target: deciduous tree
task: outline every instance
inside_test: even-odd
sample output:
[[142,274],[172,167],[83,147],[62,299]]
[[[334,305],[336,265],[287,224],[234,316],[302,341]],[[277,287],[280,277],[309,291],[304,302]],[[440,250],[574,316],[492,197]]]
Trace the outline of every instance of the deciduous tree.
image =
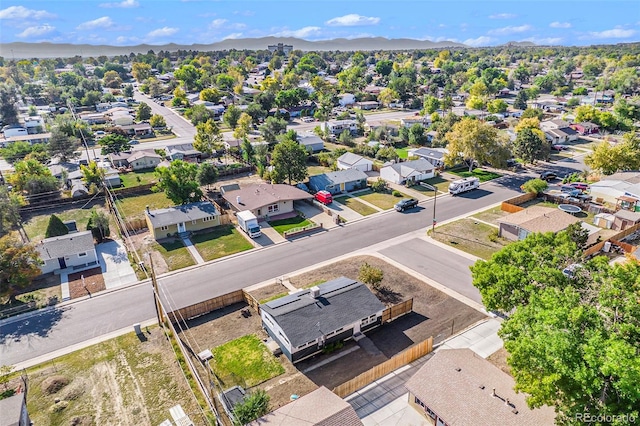
[[168,198],[177,205],[187,204],[187,203],[200,201],[203,195],[197,180],[198,165],[192,163],[188,163],[181,160],[174,160],[169,167],[163,167],[155,169],[155,174],[159,181],[154,188],[160,191],[164,191]]
[[146,121],[150,119],[152,115],[152,110],[150,106],[146,103],[145,102],[141,102],[138,107],[136,111],[136,120],[139,121]]
[[20,223],[20,207],[24,204],[24,200],[18,195],[8,190],[6,186],[2,185],[0,188],[0,237],[2,237],[14,228]]
[[448,153],[445,157],[445,163],[450,166],[466,161],[469,165],[469,171],[473,171],[474,162],[481,164],[485,162],[496,166],[500,166],[505,163],[509,155],[505,140],[499,137],[496,129],[488,125],[477,120],[469,119],[464,119],[454,124],[452,130],[446,134],[445,139],[449,142],[448,149]]
[[267,117],[264,124],[260,128],[260,132],[264,140],[270,144],[272,144],[276,142],[278,136],[286,131],[287,123],[286,121],[280,118],[272,117]]
[[51,136],[47,146],[48,154],[52,157],[59,157],[61,161],[65,162],[74,156],[75,150],[80,146],[80,142],[77,138],[69,136],[56,126],[51,131]]
[[209,186],[217,181],[219,173],[217,168],[214,164],[208,163],[202,163],[198,169],[196,177],[200,185],[209,187]]
[[379,290],[382,281],[384,276],[382,269],[372,266],[366,262],[360,267],[358,278],[363,283],[371,285],[375,290]]
[[91,231],[93,236],[99,244],[110,236],[109,218],[105,214],[94,209],[91,214],[91,215],[87,224],[87,230]]
[[210,119],[205,122],[201,123],[196,126],[197,133],[194,137],[194,148],[209,155],[213,154],[216,151],[222,149],[223,137],[217,123],[212,119]]
[[240,109],[234,105],[230,105],[227,109],[223,116],[223,120],[231,129],[235,128],[242,113]]
[[514,155],[521,159],[526,163],[534,163],[538,160],[544,160],[548,158],[550,150],[549,144],[546,140],[541,138],[539,134],[536,133],[534,129],[529,128],[525,128],[520,131],[518,131],[514,143]]
[[97,166],[99,165],[94,161],[90,161],[87,166],[81,164],[80,168],[83,176],[82,179],[88,187],[95,184],[97,188],[102,186],[105,174],[105,169]]
[[0,295],[8,297],[11,303],[15,303],[17,293],[31,283],[32,279],[40,274],[39,264],[40,260],[38,254],[33,246],[24,244],[17,238],[9,235],[0,238]]
[[279,175],[288,180],[289,185],[294,181],[303,181],[308,175],[308,170],[306,165],[308,154],[304,146],[303,146],[296,141],[295,131],[292,136],[287,134],[275,147],[272,154],[272,164]]
[[129,140],[125,137],[119,134],[110,134],[99,140],[99,144],[101,145],[101,155],[107,155],[111,153],[117,153],[126,151],[130,149]]

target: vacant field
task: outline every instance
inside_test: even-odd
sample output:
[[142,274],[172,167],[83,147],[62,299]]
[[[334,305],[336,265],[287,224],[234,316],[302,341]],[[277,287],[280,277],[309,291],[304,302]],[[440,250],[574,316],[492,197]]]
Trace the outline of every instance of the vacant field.
[[231,225],[222,225],[209,232],[194,235],[190,238],[196,248],[205,261],[209,261],[250,249],[254,247]]
[[117,206],[121,214],[125,216],[128,219],[137,217],[141,218],[144,217],[144,213],[147,206],[152,210],[157,209],[170,207],[174,205],[166,196],[164,192],[159,192],[150,194],[127,197],[118,197]]
[[153,327],[144,330],[144,335],[139,337],[132,333],[80,350],[27,370],[29,385],[28,409],[33,423],[39,425],[155,425],[170,417],[168,409],[179,403],[197,425],[203,425],[205,421],[188,385],[183,378],[171,347],[161,329]]
[[359,193],[357,198],[361,198],[366,201],[382,209],[387,210],[393,208],[394,205],[403,198],[411,198],[407,195],[402,193],[398,198],[390,193],[368,192],[361,195]]
[[121,173],[120,176],[122,183],[123,187],[134,187],[138,186],[157,182],[157,179],[153,170],[146,170],[142,171],[138,171],[126,173]]
[[333,200],[344,205],[358,213],[364,216],[370,215],[376,213],[377,211],[371,207],[365,204],[358,201],[357,198],[353,198],[348,196],[342,196],[337,198]]
[[181,240],[163,240],[163,241],[152,243],[151,247],[160,253],[164,259],[169,270],[171,271],[184,268],[190,266],[195,265],[195,261],[184,245]]
[[506,245],[508,241],[497,236],[498,228],[473,220],[473,218],[463,218],[463,219],[440,226],[436,228],[435,233],[431,233],[431,237],[441,242],[481,258],[485,259],[489,259],[493,253],[497,252]]
[[225,387],[239,385],[246,389],[255,386],[281,374],[285,371],[276,358],[270,353],[268,349],[256,335],[252,334],[234,340],[212,349],[214,358],[211,363],[212,368]]
[[300,216],[295,216],[295,217],[278,220],[270,221],[269,224],[272,228],[276,230],[279,234],[284,235],[285,232],[295,228],[300,228],[312,224],[312,222]]
[[472,216],[473,217],[493,224],[498,225],[498,220],[505,217],[509,215],[510,213],[503,211],[500,206],[499,206],[483,211]]
[[28,236],[31,241],[39,241],[45,238],[46,231],[51,215],[54,214],[60,218],[63,222],[72,220],[76,221],[78,231],[83,231],[85,230],[93,209],[106,215],[110,218],[110,231],[115,235],[117,228],[107,209],[98,204],[92,207],[88,206],[82,210],[81,205],[76,208],[68,208],[65,210],[60,209],[56,210],[49,210],[37,215],[32,215],[23,222],[24,228]]
[[480,182],[484,182],[501,177],[503,175],[489,171],[478,168],[475,169],[471,172],[468,171],[468,168],[458,168],[450,170],[450,173],[454,174],[463,178],[468,177],[479,177]]

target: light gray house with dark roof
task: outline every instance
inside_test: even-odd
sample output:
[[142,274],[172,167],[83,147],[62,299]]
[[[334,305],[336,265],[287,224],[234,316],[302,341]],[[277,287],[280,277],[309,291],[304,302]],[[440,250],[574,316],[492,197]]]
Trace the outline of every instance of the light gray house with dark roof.
[[98,264],[98,259],[94,244],[94,239],[91,231],[82,231],[54,237],[47,238],[43,240],[35,246],[40,258],[44,262],[40,266],[42,274],[45,274],[58,271],[62,269],[88,266],[92,264]]
[[266,331],[279,345],[283,353],[294,363],[320,352],[326,345],[352,338],[353,336],[381,325],[385,306],[369,289],[365,284],[345,277],[341,277],[336,279],[260,305],[262,324]]
[[324,148],[324,142],[321,138],[314,134],[310,133],[304,133],[298,135],[297,139],[300,144],[304,146],[307,151],[314,152],[322,151]]
[[427,160],[437,168],[444,167],[444,158],[448,151],[446,148],[431,148],[422,147],[418,148],[409,149],[408,152],[409,156],[415,156]]
[[386,165],[380,169],[380,177],[385,180],[397,184],[404,184],[408,182],[413,183],[432,178],[435,174],[435,166],[424,158],[420,158],[420,159]]
[[215,227],[220,225],[220,214],[214,205],[209,202],[198,202],[162,209],[152,210],[146,209],[145,216],[147,225],[154,239],[159,239],[166,238],[172,235],[188,232],[200,231],[206,229]]
[[348,152],[337,158],[337,168],[341,170],[350,169],[356,169],[360,170],[364,172],[372,170],[373,166],[373,161],[354,153]]
[[363,171],[356,169],[347,169],[333,172],[330,172],[318,175],[310,176],[309,181],[309,187],[315,191],[326,190],[332,194],[336,194],[342,192],[347,192],[365,188],[367,184],[367,176]]

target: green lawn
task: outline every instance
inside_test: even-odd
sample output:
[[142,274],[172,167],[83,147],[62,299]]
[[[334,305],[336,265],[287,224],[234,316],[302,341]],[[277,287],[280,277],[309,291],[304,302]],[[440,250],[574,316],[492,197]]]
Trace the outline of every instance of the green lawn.
[[[45,238],[46,229],[51,215],[50,213],[30,217],[28,220],[23,223],[24,228],[28,236],[31,241],[39,241]],[[54,213],[63,221],[75,220],[79,231],[85,231],[88,220],[91,215],[92,209],[88,208],[84,209],[77,208]],[[110,218],[110,229],[113,236],[117,235],[117,228],[111,216],[107,210],[100,206],[93,206],[96,210],[105,214]]]
[[134,187],[138,186],[157,182],[155,175],[153,170],[147,170],[143,171],[139,171],[126,173],[121,173],[120,176],[122,183],[123,187]]
[[429,232],[434,239],[483,259],[489,259],[493,253],[497,252],[509,242],[507,240],[497,237],[498,228],[476,221],[472,218],[463,218],[463,219],[437,227],[434,233]]
[[474,176],[479,178],[481,182],[484,182],[501,177],[503,175],[478,168],[475,169],[471,172],[468,171],[468,168],[464,168],[458,168],[450,170],[450,173],[454,174],[463,178],[468,177]]
[[127,218],[144,217],[144,212],[147,205],[151,210],[170,207],[174,205],[166,196],[164,192],[159,192],[150,194],[127,197],[118,197],[117,205],[120,212],[122,214]]
[[396,148],[395,150],[397,154],[400,159],[407,159],[408,157],[408,147],[404,147],[406,148]]
[[331,172],[331,170],[329,167],[318,165],[307,166],[308,174],[310,176],[312,176],[322,174],[329,172]]
[[153,249],[161,253],[170,271],[172,271],[195,265],[194,259],[183,244],[181,240],[174,240],[176,241],[156,242],[151,245]]
[[386,193],[374,192],[370,191],[362,195],[358,194],[358,198],[361,198],[366,201],[384,210],[390,209],[399,201],[404,198],[410,198],[408,195],[401,193],[402,195],[398,197],[395,196],[390,193]]
[[232,225],[222,225],[207,233],[192,235],[191,240],[205,261],[209,261],[253,248],[253,247]]
[[370,215],[375,213],[378,211],[371,207],[357,200],[358,199],[346,196],[340,196],[342,197],[334,198],[334,200],[344,205],[358,213],[364,216]]
[[[451,181],[441,176],[435,176],[435,177],[422,181],[425,183],[436,187],[439,193],[443,192],[444,193],[448,193],[449,185]],[[433,195],[433,190],[427,188],[418,184],[411,187],[411,188],[419,191],[425,193],[425,195],[429,195],[429,194]]]
[[212,349],[214,357],[211,363],[212,368],[225,387],[240,385],[246,389],[264,382],[285,372],[284,368],[270,352],[258,337],[254,335],[247,335]]
[[285,232],[294,228],[303,227],[312,224],[312,222],[299,216],[295,216],[295,217],[284,219],[272,221],[269,222],[269,225],[276,230],[279,234],[284,235],[284,231]]

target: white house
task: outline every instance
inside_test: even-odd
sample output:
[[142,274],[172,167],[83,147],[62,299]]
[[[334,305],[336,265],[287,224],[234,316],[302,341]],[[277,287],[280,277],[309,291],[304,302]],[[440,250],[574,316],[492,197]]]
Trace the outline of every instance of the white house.
[[346,93],[339,95],[339,104],[343,107],[345,107],[349,105],[353,105],[356,101],[355,95],[350,93]]
[[400,163],[396,163],[385,166],[380,169],[380,177],[389,182],[399,184],[412,183],[428,179],[434,177],[435,173],[435,166],[425,159],[421,158],[419,159]]
[[147,150],[142,150],[138,151],[135,151],[126,159],[133,170],[139,170],[155,168],[163,159],[161,156],[153,151]]
[[354,153],[348,152],[340,156],[337,160],[337,167],[339,170],[352,169],[357,169],[364,172],[371,171],[373,167],[373,161]]
[[407,128],[411,128],[414,124],[419,124],[424,127],[428,125],[428,118],[425,116],[411,116],[409,117],[405,117],[400,120],[401,121],[401,125]]
[[98,260],[91,231],[82,231],[45,239],[35,246],[40,258],[43,262],[40,267],[42,274],[53,272],[63,269],[74,267],[87,266],[94,264],[98,265]]
[[353,134],[357,133],[358,129],[356,120],[334,120],[332,121],[324,122],[322,126],[323,130],[327,131],[328,130],[332,135],[337,136],[341,134],[344,130],[348,130]]
[[409,156],[415,156],[426,159],[428,161],[436,167],[444,167],[444,158],[448,151],[446,148],[431,148],[421,147],[419,148],[413,148],[408,150]]

